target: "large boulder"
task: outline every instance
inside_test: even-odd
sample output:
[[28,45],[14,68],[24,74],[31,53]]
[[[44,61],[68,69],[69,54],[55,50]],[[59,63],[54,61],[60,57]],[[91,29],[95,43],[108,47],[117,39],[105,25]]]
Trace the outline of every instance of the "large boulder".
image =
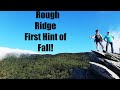
[[103,76],[104,78],[111,79],[120,79],[119,76],[105,66],[101,64],[93,62],[89,62],[90,64],[90,69],[94,72],[95,72],[99,75]]

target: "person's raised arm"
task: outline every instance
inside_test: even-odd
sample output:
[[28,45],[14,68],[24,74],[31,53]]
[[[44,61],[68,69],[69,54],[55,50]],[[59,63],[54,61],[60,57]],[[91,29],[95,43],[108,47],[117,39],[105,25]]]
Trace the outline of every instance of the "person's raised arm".
[[95,35],[91,36],[89,37],[91,38],[95,38]]

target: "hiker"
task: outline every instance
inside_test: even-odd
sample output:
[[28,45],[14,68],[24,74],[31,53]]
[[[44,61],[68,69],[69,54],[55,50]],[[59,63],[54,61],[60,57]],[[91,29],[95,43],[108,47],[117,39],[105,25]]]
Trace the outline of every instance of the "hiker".
[[108,47],[109,43],[111,46],[111,50],[112,54],[114,50],[113,47],[113,42],[114,38],[111,34],[110,36],[110,32],[107,32],[107,34],[104,38],[104,41],[107,42],[106,45],[106,52],[108,51]]
[[95,38],[94,42],[96,42],[96,48],[98,52],[99,50],[98,48],[100,43],[101,46],[104,53],[104,46],[102,44],[103,38],[102,40],[102,35],[100,34],[98,29],[97,28],[96,33],[95,35],[90,37],[91,38]]

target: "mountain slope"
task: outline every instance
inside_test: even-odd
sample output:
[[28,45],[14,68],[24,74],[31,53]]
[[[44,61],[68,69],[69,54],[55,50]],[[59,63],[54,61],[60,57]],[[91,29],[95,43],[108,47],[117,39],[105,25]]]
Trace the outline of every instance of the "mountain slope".
[[72,73],[75,68],[83,69],[87,69],[89,67],[89,63],[88,63],[90,59],[91,55],[91,53],[87,52],[85,53],[64,53],[53,55],[48,54],[44,55],[40,55],[36,54],[30,56],[22,55],[22,56],[18,58],[10,56],[4,59],[0,62],[0,78],[3,79],[68,79],[72,78],[73,79],[77,77],[74,77]]

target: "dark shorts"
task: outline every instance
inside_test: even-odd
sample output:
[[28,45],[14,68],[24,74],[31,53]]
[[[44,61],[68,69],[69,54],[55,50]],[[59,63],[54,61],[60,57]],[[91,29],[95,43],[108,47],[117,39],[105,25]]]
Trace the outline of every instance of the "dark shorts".
[[96,45],[101,44],[102,44],[102,41],[96,41]]

